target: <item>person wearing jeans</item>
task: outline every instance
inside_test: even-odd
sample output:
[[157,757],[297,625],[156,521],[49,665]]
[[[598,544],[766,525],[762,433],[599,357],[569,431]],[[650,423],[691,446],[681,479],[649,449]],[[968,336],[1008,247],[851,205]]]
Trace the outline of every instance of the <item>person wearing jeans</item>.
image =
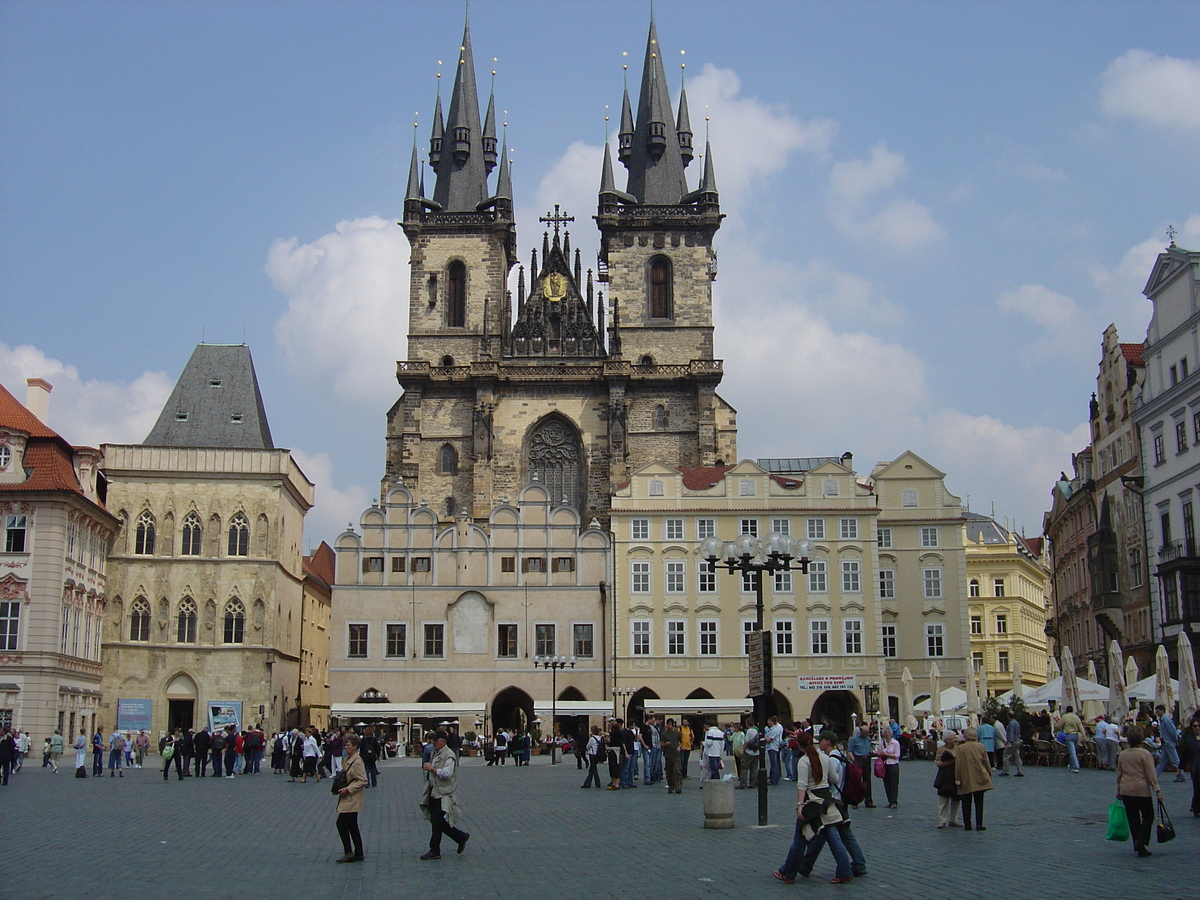
[[1077,714],[1073,710],[1073,706],[1068,705],[1060,722],[1060,728],[1064,735],[1064,741],[1068,754],[1068,767],[1071,772],[1078,773],[1080,769],[1078,753],[1078,743],[1085,733],[1082,722]]

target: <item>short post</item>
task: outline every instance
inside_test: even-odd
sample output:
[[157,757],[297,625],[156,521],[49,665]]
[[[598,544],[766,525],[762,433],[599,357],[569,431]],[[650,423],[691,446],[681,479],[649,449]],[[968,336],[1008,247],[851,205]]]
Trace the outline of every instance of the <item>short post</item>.
[[703,786],[704,829],[731,829],[735,827],[734,818],[734,803],[733,782],[725,780],[709,780]]

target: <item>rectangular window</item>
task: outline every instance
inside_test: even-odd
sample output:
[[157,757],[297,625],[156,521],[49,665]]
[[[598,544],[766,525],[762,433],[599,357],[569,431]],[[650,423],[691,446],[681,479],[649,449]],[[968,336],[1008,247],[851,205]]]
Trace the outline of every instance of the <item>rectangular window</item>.
[[997,614],[995,620],[997,634],[1008,634],[1008,623],[1007,614]]
[[699,593],[716,593],[716,578],[714,565],[705,560],[701,560],[698,564],[697,583]]
[[891,549],[893,546],[893,530],[888,526],[887,528],[879,528],[877,534],[877,545],[879,549]]
[[857,561],[843,561],[841,564],[842,582],[842,593],[861,593],[860,563]]
[[1142,587],[1142,576],[1141,553],[1140,549],[1137,548],[1129,550],[1131,583],[1133,587]]
[[75,560],[75,551],[78,527],[75,522],[71,522],[68,526],[67,557],[68,560]]
[[711,537],[715,537],[716,531],[716,520],[712,518],[700,518],[696,520],[697,532],[697,540],[704,540]]
[[679,594],[685,592],[685,580],[684,571],[685,563],[682,561],[667,561],[665,564],[665,592],[670,593]]
[[576,657],[586,659],[594,657],[594,626],[590,623],[577,623],[572,626],[573,634],[573,652]]
[[506,556],[501,558],[501,569],[502,573],[515,573],[515,557],[511,556]]
[[1153,436],[1153,445],[1154,461],[1155,465],[1162,465],[1165,461],[1165,449],[1163,437],[1160,433]]
[[406,623],[391,623],[386,625],[385,638],[385,658],[406,658]]
[[348,624],[348,658],[366,659],[368,654],[368,624]]
[[26,546],[27,517],[23,515],[6,515],[5,520],[5,552],[12,553],[24,553]]
[[667,518],[664,524],[664,539],[670,541],[682,541],[684,538],[684,520],[681,518]]
[[718,623],[714,620],[704,620],[699,622],[699,639],[700,643],[699,652],[699,656],[718,656],[718,645],[717,641],[718,631]]
[[822,655],[826,655],[830,653],[829,642],[829,620],[821,619],[810,620],[810,642],[812,654]]
[[1200,412],[1195,412],[1193,415],[1193,442],[1200,444]]
[[994,591],[993,596],[998,597],[1005,597],[1005,580],[1002,578],[996,578],[994,581]]
[[862,632],[863,624],[861,619],[848,619],[843,621],[844,645],[844,652],[848,655],[859,655],[863,654]]
[[510,623],[502,623],[497,625],[497,658],[518,658],[518,625]]
[[942,590],[942,570],[938,568],[923,569],[924,599],[941,599],[943,595]]
[[683,620],[668,620],[666,624],[667,634],[667,654],[671,656],[682,656],[686,654],[686,636],[685,632],[686,624]]
[[825,526],[825,520],[822,518],[809,518],[806,523],[807,527],[807,537],[811,540],[824,540],[826,535]]
[[944,625],[940,623],[927,623],[925,628],[927,645],[927,655],[930,657],[944,657]]
[[650,593],[650,562],[633,562],[631,565],[631,592],[637,594],[646,594]]
[[363,573],[383,573],[383,557],[379,556],[372,556],[370,557],[364,557],[362,567]]
[[70,621],[71,607],[65,604],[62,608],[62,625],[60,649],[61,653],[66,654],[68,650],[68,645]]
[[794,654],[794,624],[792,620],[776,620],[774,626],[775,648],[774,652],[776,656],[789,656]]
[[859,536],[858,518],[841,518],[839,521],[839,531],[841,540],[857,540]]
[[393,556],[391,562],[391,569],[393,573],[404,573],[406,569],[406,558],[401,556]]
[[552,656],[556,654],[555,624],[535,624],[535,651],[538,656]]
[[414,557],[413,562],[412,571],[418,573],[429,573],[431,570],[431,557]]
[[983,635],[982,617],[981,615],[970,615],[970,635]]
[[444,623],[425,623],[424,628],[424,658],[437,659],[444,658]]
[[572,557],[555,557],[552,561],[553,572],[558,573],[570,573],[575,571],[575,559]]
[[754,571],[741,571],[741,591],[744,593],[756,593],[756,581],[757,573]]
[[980,596],[980,587],[978,579],[971,579],[968,588],[968,593],[969,597],[975,598]]
[[650,656],[650,633],[651,623],[647,620],[636,620],[631,623],[632,627],[632,656]]
[[824,593],[828,591],[827,580],[827,562],[818,560],[810,562],[808,573],[808,589],[809,593]]
[[971,655],[972,665],[973,671],[978,675],[983,670],[984,662],[984,655],[982,651],[973,651]]
[[939,547],[940,543],[939,536],[939,528],[935,526],[931,527],[922,527],[921,532],[921,546],[924,548],[934,548]]
[[749,656],[754,645],[758,633],[756,620],[743,620],[742,624],[743,646],[743,655]]
[[650,522],[649,518],[632,518],[630,524],[630,539],[636,541],[642,541],[649,540]]
[[891,569],[879,569],[879,593],[880,599],[895,599],[895,570]]
[[740,521],[740,534],[745,534],[756,538],[759,536],[758,527],[758,522],[757,518],[742,518]]
[[1188,446],[1187,441],[1187,437],[1186,422],[1180,421],[1175,424],[1175,429],[1177,449],[1178,454],[1186,451]]
[[543,573],[547,570],[545,566],[546,562],[544,558],[539,556],[522,557],[522,573]]
[[772,518],[772,532],[782,535],[791,535],[791,529],[790,531],[791,520],[787,518]]
[[882,626],[881,639],[882,652],[885,658],[893,658],[897,657],[897,639],[896,634],[897,626],[894,624],[886,624]]
[[791,570],[782,570],[774,573],[774,591],[777,593],[791,593],[793,589],[792,574]]
[[1002,673],[1010,672],[1009,651],[1005,650],[998,650],[998,671]]

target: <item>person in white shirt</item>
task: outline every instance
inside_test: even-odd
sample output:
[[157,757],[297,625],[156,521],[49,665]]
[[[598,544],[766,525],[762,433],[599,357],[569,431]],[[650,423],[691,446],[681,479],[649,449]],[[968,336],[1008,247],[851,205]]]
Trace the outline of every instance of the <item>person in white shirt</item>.
[[1095,731],[1095,737],[1097,749],[1098,765],[1101,769],[1116,770],[1116,760],[1119,748],[1120,730],[1114,723],[1108,723],[1106,715],[1101,715],[1096,718]]

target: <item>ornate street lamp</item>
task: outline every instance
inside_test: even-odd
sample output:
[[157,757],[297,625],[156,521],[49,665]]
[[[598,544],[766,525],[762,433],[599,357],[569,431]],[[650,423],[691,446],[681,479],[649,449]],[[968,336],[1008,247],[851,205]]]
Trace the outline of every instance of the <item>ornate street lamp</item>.
[[767,806],[767,759],[765,746],[766,702],[773,690],[771,675],[769,637],[765,630],[763,580],[764,573],[795,571],[806,573],[813,554],[813,546],[809,541],[774,532],[761,538],[742,533],[735,541],[724,542],[713,536],[699,544],[699,554],[715,569],[722,568],[733,574],[751,573],[756,595],[756,626],[758,647],[751,646],[750,696],[754,699],[755,719],[760,737],[760,759],[758,789],[758,825],[768,825]]
[[556,721],[556,704],[557,700],[556,679],[558,670],[569,667],[574,668],[577,660],[573,656],[569,658],[561,656],[534,656],[534,666],[551,670],[552,674],[552,702],[551,735],[551,765],[558,764],[557,752],[558,748],[557,738],[554,732]]

